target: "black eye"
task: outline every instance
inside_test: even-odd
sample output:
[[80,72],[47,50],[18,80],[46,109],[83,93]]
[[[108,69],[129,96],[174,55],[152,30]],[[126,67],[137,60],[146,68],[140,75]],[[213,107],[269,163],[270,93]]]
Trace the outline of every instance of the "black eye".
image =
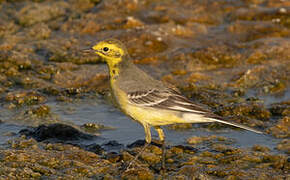
[[104,51],[106,52],[110,50],[109,49],[108,47],[104,47],[103,50]]

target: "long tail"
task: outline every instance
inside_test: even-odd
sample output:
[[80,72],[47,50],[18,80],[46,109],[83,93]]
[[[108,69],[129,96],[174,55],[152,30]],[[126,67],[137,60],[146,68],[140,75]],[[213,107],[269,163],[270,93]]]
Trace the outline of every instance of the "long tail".
[[182,116],[184,120],[186,120],[187,123],[198,123],[213,122],[217,122],[233,126],[240,128],[257,133],[262,134],[264,133],[260,131],[253,128],[248,127],[237,123],[231,122],[229,122],[225,120],[221,117],[217,115],[209,113],[207,114],[188,113],[184,113]]
[[[149,91],[144,95],[134,95],[134,93],[131,97],[135,98],[134,103],[141,104],[136,102],[141,101],[144,107],[144,105],[147,107],[149,106],[173,111],[178,112],[179,116],[183,117],[182,118],[181,122],[193,123],[212,122],[218,122],[245,129],[253,132],[262,134],[263,132],[257,130],[237,123],[229,122],[225,120],[221,117],[217,115],[212,113],[211,111],[204,107],[198,104],[192,102],[187,99],[174,89],[169,89],[171,90],[165,93],[156,92],[155,92],[153,88],[153,91]],[[157,96],[160,99],[156,99]],[[147,102],[148,100],[150,103]]]
[[212,118],[209,119],[213,122],[218,122],[229,125],[237,127],[250,131],[261,134],[263,134],[263,132],[249,127],[236,123],[232,122],[228,122],[223,120]]

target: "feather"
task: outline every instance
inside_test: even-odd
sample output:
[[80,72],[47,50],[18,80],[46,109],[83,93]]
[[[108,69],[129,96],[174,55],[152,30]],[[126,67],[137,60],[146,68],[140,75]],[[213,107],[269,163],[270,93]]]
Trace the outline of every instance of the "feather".
[[128,98],[130,103],[136,106],[150,107],[160,109],[173,111],[182,113],[182,117],[185,121],[189,123],[208,122],[217,122],[237,127],[258,133],[263,133],[259,131],[249,127],[232,122],[226,121],[221,117],[212,113],[212,112],[205,108],[190,101],[179,93],[179,92],[171,88],[163,90],[152,89],[145,91],[137,91],[128,93]]

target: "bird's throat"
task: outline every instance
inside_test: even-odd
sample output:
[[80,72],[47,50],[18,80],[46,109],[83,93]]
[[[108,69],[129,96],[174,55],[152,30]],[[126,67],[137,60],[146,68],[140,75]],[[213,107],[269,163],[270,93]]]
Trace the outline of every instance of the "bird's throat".
[[117,68],[112,67],[111,69],[110,67],[110,79],[112,80],[116,80],[119,75],[119,69]]
[[120,72],[119,63],[108,63],[109,70],[110,74],[110,79],[111,81],[115,81],[118,77]]
[[110,78],[111,82],[114,82],[119,76],[122,70],[126,69],[129,65],[130,67],[131,62],[129,61],[125,58],[121,59],[120,59],[113,61],[109,61],[107,62],[108,64],[109,69],[110,73]]

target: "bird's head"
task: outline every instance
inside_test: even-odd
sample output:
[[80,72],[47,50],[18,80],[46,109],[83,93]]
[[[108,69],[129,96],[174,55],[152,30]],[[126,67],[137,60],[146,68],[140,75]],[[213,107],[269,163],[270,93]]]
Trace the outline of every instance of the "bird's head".
[[123,60],[123,56],[124,57],[128,55],[126,48],[119,40],[113,39],[109,39],[107,40],[106,40],[99,42],[95,45],[92,48],[93,51],[104,59],[104,60],[110,65],[108,66],[117,64]]

